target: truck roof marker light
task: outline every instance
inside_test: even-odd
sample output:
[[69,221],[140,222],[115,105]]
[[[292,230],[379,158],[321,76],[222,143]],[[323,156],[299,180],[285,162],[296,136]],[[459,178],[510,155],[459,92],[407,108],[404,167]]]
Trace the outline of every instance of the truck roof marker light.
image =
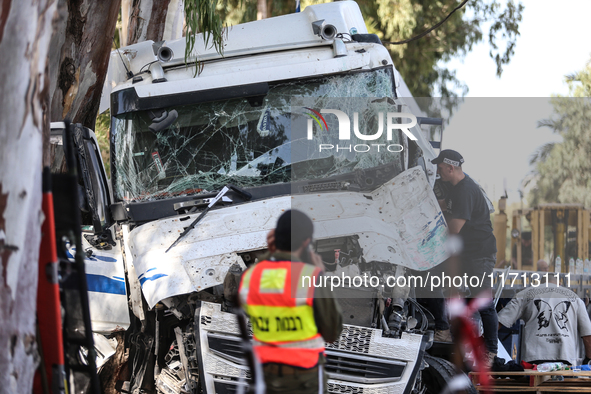
[[319,36],[325,40],[330,40],[334,39],[337,33],[337,30],[335,26],[331,24],[327,24],[324,20],[319,20],[312,23],[313,33]]
[[[321,129],[322,131],[323,127],[318,118],[319,117],[322,121],[324,124],[326,131],[328,131],[328,127],[326,122],[324,118],[319,112],[307,107],[303,107],[306,109],[314,113],[315,114],[308,114],[310,113],[306,114],[311,117],[317,122]],[[318,117],[314,116],[317,115]]]

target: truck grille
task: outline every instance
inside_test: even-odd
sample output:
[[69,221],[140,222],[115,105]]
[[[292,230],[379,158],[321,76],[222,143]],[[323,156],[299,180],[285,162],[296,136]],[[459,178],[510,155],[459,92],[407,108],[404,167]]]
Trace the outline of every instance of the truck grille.
[[236,337],[212,333],[208,333],[208,344],[209,348],[212,353],[241,365],[246,365],[246,361],[244,358],[244,353],[240,338]]
[[364,388],[362,387],[354,387],[346,385],[339,384],[328,382],[328,392],[330,393],[345,394],[363,394],[364,392]]
[[336,379],[353,382],[364,383],[378,383],[395,382],[400,380],[403,374],[406,364],[402,362],[346,353],[327,349],[326,352],[327,359],[326,370],[330,377]]
[[[327,349],[326,352],[327,359],[326,370],[330,377],[346,381],[362,383],[379,383],[394,382],[400,380],[404,371],[406,364],[402,362],[366,356]],[[246,365],[246,361],[243,357],[243,351],[240,338],[226,335],[222,335],[214,333],[207,333],[209,350],[214,354],[238,364],[242,365]]]
[[370,346],[372,340],[373,330],[371,329],[355,326],[344,325],[340,336],[338,340],[330,344],[326,344],[326,348],[329,349],[339,350],[369,354]]

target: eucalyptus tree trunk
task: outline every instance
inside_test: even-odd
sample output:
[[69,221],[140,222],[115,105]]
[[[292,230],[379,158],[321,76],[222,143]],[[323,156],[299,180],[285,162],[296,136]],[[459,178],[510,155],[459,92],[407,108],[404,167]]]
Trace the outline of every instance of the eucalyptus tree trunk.
[[257,20],[266,19],[268,16],[268,9],[266,0],[257,0]]
[[29,394],[32,390],[33,379],[38,360],[35,333],[38,260],[41,235],[42,216],[41,211],[42,192],[41,181],[44,119],[43,110],[47,98],[48,82],[46,71],[48,50],[55,7],[54,0],[3,0],[0,9],[0,50],[5,55],[0,71],[0,183],[0,392]]
[[178,39],[182,37],[184,14],[184,4],[183,0],[122,0],[122,14],[121,47],[148,40],[156,42],[164,40]]
[[111,47],[120,6],[120,0],[103,1],[89,0],[59,0],[58,10],[59,18],[51,43],[50,61],[49,65],[51,86],[50,87],[50,121],[57,121],[63,119],[69,119],[76,123],[81,123],[85,126],[94,129],[103,86],[106,75]]

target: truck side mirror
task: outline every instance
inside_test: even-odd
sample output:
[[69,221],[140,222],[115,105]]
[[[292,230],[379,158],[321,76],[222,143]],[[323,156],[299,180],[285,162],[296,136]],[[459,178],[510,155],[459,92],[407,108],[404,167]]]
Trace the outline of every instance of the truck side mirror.
[[111,203],[111,199],[106,174],[100,153],[98,142],[93,132],[80,124],[69,124],[69,128],[72,135],[77,154],[78,168],[80,172],[79,176],[82,178],[84,195],[91,216],[95,234],[100,234],[110,227],[113,221],[110,212],[109,207]]

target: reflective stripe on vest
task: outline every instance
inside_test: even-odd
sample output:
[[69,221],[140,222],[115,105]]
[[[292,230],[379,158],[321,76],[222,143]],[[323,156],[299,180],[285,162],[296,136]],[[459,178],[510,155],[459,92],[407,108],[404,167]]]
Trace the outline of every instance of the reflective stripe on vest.
[[305,368],[314,367],[318,361],[318,355],[324,351],[324,342],[318,331],[314,318],[313,305],[314,288],[312,284],[315,276],[319,275],[320,269],[306,263],[285,261],[279,262],[263,261],[250,268],[242,277],[239,294],[242,303],[251,321],[255,342],[255,348],[262,362],[277,362]]
[[[321,336],[316,336],[313,338],[308,340],[291,342],[279,343],[273,343],[272,346],[284,349],[293,348],[297,348],[316,349],[320,347],[324,347],[324,341]],[[253,344],[255,346],[261,346],[270,345],[269,343],[261,342],[254,339]]]

